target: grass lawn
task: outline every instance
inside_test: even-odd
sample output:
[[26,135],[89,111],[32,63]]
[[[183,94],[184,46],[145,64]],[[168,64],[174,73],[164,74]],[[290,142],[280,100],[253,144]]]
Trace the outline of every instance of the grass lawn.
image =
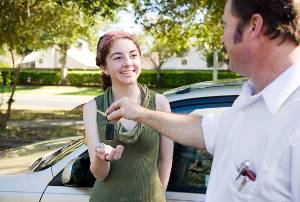
[[[69,95],[90,96],[96,96],[103,93],[103,90],[99,87],[86,87],[66,86],[17,86],[16,94],[37,94],[58,95]],[[2,93],[8,94],[11,92],[9,87],[5,87],[1,89],[0,88],[0,92],[4,92]],[[166,88],[157,88],[153,89],[150,90],[152,90],[159,93],[163,93],[164,91],[169,90]]]
[[[95,96],[100,94],[104,91],[99,87],[84,87],[66,86],[17,86],[16,94],[38,94],[57,95],[80,95]],[[11,93],[10,88],[6,87],[5,88],[1,90],[5,93]]]
[[37,120],[41,119],[66,120],[82,120],[82,118],[81,113],[76,113],[78,114],[72,113],[68,112],[70,111],[60,110],[17,110],[13,109],[11,115],[10,120],[13,121],[22,121]]
[[[34,142],[44,140],[54,139],[63,137],[76,136],[78,135],[83,136],[84,134],[84,130],[83,125],[79,124],[71,125],[70,126],[52,125],[50,121],[63,121],[75,121],[82,120],[81,114],[72,114],[68,111],[58,110],[12,110],[10,121],[21,121],[21,123],[25,123],[22,121],[31,121],[40,122],[40,120],[47,120],[50,124],[45,125],[36,124],[34,127],[34,124],[24,125],[17,124],[7,125],[7,131],[0,134],[0,140],[3,139],[8,140],[13,144],[11,145],[20,146],[29,142]],[[3,147],[0,142],[0,151],[10,147]]]

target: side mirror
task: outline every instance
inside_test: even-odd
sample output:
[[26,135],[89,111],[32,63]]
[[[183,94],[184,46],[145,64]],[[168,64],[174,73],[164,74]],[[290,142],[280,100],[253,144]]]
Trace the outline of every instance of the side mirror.
[[65,185],[71,186],[75,186],[78,185],[83,178],[84,176],[83,177],[82,167],[80,163],[80,158],[75,158],[67,164],[67,166],[63,169],[62,176],[62,183]]

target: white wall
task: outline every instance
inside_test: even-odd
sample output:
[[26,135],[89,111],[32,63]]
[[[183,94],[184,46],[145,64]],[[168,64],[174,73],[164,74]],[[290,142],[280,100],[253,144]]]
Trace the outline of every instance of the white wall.
[[[197,48],[194,48],[183,57],[173,58],[169,59],[166,63],[162,65],[162,69],[207,69],[206,65],[207,67],[206,61],[203,55],[198,51],[197,52]],[[183,60],[186,60],[187,63],[185,65],[183,64],[182,63]]]
[[[94,69],[98,68],[95,63],[95,53],[94,53],[90,50],[89,49],[88,44],[84,41],[80,40],[81,44],[82,43],[81,47],[71,47],[67,52],[67,64],[66,64],[68,68],[90,68]],[[50,48],[34,52],[25,57],[22,63],[24,67],[31,67],[29,66],[32,62],[33,63],[35,64],[35,68],[56,68],[61,66],[59,53],[55,47],[51,47],[53,48]],[[16,63],[20,64],[20,60]]]
[[55,48],[47,48],[49,49],[39,51],[38,53],[39,53],[37,57],[35,59],[35,67],[38,68],[47,68],[58,67],[59,65],[58,61],[59,55]]

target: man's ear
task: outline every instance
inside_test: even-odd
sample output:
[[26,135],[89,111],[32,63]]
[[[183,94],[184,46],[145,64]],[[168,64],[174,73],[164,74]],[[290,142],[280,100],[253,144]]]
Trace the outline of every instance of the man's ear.
[[258,14],[254,14],[251,18],[249,27],[249,31],[252,37],[252,38],[256,38],[258,36],[263,33],[263,26],[264,22],[262,16]]

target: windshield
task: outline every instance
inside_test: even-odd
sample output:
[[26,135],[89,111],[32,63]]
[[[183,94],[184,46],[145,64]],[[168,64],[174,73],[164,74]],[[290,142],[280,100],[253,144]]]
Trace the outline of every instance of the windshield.
[[[6,175],[22,173],[30,172],[29,168],[34,162],[36,163],[38,158],[41,163],[46,159],[52,160],[54,157],[50,158],[49,156],[53,155],[54,153],[58,155],[61,148],[66,148],[65,145],[68,145],[75,140],[75,141],[79,141],[83,138],[78,136],[77,137],[73,137],[54,140],[45,141],[28,145],[7,150],[0,152],[0,175]],[[39,166],[35,166],[36,169]]]

